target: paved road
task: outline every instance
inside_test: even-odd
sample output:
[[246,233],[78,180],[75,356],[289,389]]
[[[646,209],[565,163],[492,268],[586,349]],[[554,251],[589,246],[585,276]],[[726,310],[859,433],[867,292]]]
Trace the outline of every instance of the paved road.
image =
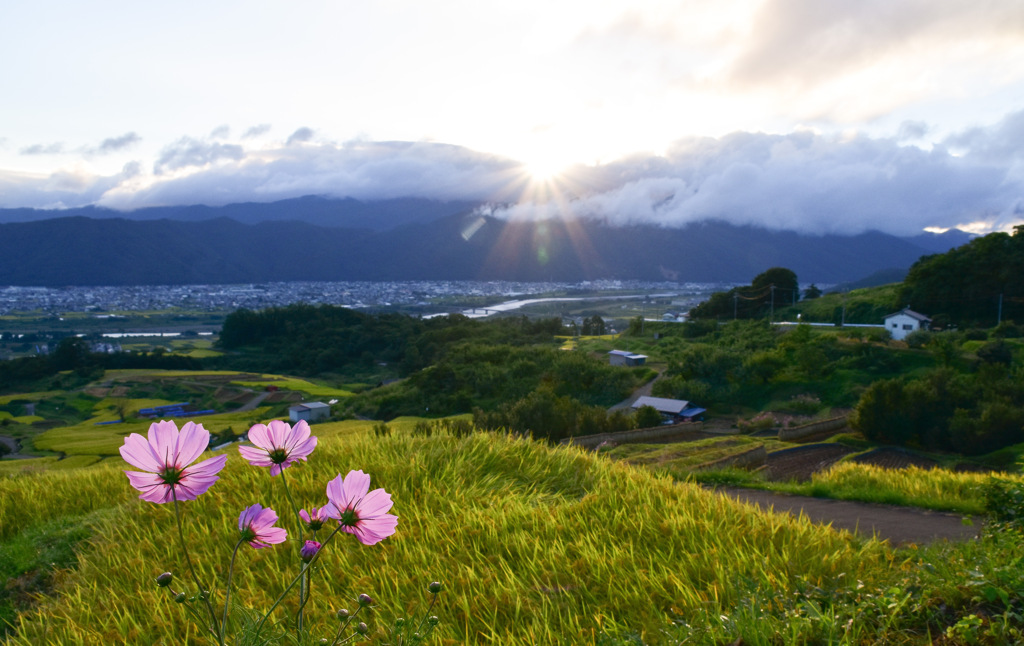
[[955,514],[887,505],[796,496],[752,489],[720,487],[714,491],[765,508],[771,508],[780,513],[803,514],[815,523],[830,524],[835,528],[848,530],[863,536],[875,535],[881,539],[888,540],[895,546],[913,543],[922,544],[944,539],[949,540],[966,540],[979,537],[981,529],[981,519],[974,519],[973,525],[964,524],[964,516]]

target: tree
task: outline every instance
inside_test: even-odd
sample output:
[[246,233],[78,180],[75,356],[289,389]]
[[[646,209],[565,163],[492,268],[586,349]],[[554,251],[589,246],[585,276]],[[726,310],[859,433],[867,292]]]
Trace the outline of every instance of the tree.
[[652,428],[661,425],[662,421],[662,417],[660,412],[652,406],[648,405],[644,405],[639,408],[635,415],[635,421],[637,428]]
[[821,297],[822,292],[816,285],[812,283],[804,292],[803,299],[808,300],[815,299]]
[[598,315],[594,315],[591,317],[584,318],[582,328],[582,335],[587,336],[597,336],[604,335],[606,328],[605,321]]

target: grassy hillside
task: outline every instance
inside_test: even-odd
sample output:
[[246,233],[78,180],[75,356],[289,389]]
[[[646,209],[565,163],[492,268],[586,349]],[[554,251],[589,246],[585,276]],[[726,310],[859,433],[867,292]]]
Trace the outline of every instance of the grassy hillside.
[[[870,581],[884,575],[891,556],[880,543],[854,541],[851,537],[787,517],[767,515],[700,490],[586,454],[498,436],[416,439],[403,432],[384,439],[352,431],[341,441],[326,439],[307,463],[290,474],[300,506],[323,504],[325,483],[339,471],[361,467],[393,495],[400,521],[397,535],[374,548],[347,541],[328,555],[309,616],[330,630],[329,612],[364,591],[388,606],[369,622],[379,627],[387,616],[408,612],[400,603],[419,601],[424,583],[437,579],[446,584],[439,609],[448,643],[538,644],[591,642],[604,625],[625,625],[654,635],[675,614],[692,618],[708,610],[718,615],[739,602],[745,586],[785,593],[804,585],[826,586],[843,577]],[[72,473],[51,472],[0,481],[0,524],[8,538],[55,517],[84,517],[94,534],[81,551],[78,569],[62,578],[58,593],[19,623],[10,644],[179,643],[195,634],[183,626],[181,609],[150,584],[157,573],[169,569],[181,573],[171,508],[140,502],[118,469],[97,467]],[[207,495],[186,505],[186,532],[204,579],[223,575],[239,511],[255,501],[286,511],[282,492],[265,472],[249,466],[233,454],[219,481]],[[241,554],[237,598],[263,609],[283,585],[278,572],[294,571],[294,543],[285,547]]]

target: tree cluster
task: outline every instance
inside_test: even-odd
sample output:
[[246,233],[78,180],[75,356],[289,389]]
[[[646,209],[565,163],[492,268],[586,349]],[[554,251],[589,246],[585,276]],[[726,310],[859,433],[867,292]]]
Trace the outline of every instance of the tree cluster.
[[794,304],[799,298],[799,287],[796,274],[791,270],[780,267],[774,267],[756,276],[748,287],[736,287],[725,292],[716,292],[705,302],[698,305],[690,311],[690,319],[746,319],[767,317],[773,308],[778,308],[786,304]]
[[1015,226],[1013,235],[999,232],[973,239],[969,243],[943,254],[922,257],[911,268],[903,283],[897,308],[907,305],[939,322],[948,322],[963,327],[970,325],[995,326],[998,318],[1024,320],[1024,241],[1024,225]]

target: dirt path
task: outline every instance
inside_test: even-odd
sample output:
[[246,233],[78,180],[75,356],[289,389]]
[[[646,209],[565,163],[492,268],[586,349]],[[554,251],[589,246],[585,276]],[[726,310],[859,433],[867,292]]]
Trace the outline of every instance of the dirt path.
[[608,411],[611,412],[618,410],[629,410],[633,403],[637,401],[642,396],[651,396],[654,383],[663,375],[659,372],[655,377],[648,382],[642,385],[633,392],[630,397],[609,408]]
[[257,394],[251,399],[233,412],[248,411],[254,410],[256,408],[262,403],[264,399],[268,397],[271,393],[267,392],[262,392]]
[[964,525],[964,517],[956,514],[887,505],[796,496],[752,489],[720,487],[714,491],[779,513],[802,514],[814,522],[850,531],[862,536],[876,536],[896,546],[912,543],[923,544],[939,540],[966,540],[979,537],[981,529],[981,519],[973,519],[973,525]]

